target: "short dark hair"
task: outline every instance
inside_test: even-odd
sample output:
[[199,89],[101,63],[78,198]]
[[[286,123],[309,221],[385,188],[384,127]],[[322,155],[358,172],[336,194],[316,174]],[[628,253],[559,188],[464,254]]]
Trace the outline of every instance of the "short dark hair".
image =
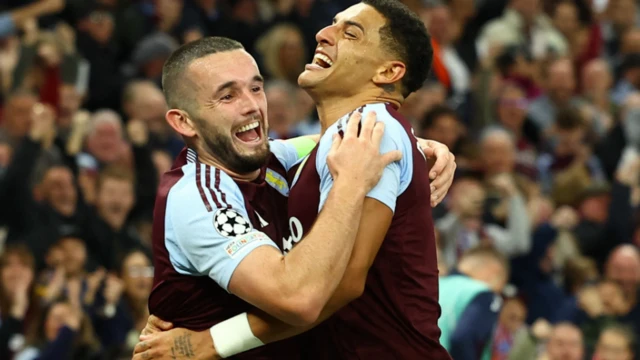
[[403,88],[402,93],[404,97],[421,88],[428,76],[432,65],[433,51],[431,44],[431,39],[423,22],[416,14],[398,0],[362,0],[363,3],[372,7],[386,18],[387,22],[380,30],[381,43],[385,49],[397,55],[406,64],[406,73],[401,83]]
[[213,54],[217,53],[244,49],[241,43],[229,38],[221,37],[206,37],[201,39],[185,44],[172,53],[163,66],[162,79],[162,88],[169,107],[180,109],[188,109],[191,105],[192,97],[185,93],[189,88],[185,83],[185,72],[190,64],[197,59]]
[[574,107],[569,106],[564,108],[560,110],[556,116],[555,122],[558,129],[567,131],[581,129],[586,127],[586,122],[579,110]]
[[435,125],[436,121],[443,117],[449,116],[459,120],[458,115],[454,110],[447,106],[443,105],[436,105],[425,114],[420,124],[420,131],[423,131],[432,127]]

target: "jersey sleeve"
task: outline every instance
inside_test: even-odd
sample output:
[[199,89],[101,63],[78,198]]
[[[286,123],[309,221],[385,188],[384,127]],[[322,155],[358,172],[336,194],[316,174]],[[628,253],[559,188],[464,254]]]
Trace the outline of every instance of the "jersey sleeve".
[[[406,132],[398,122],[385,112],[378,112],[378,121],[383,121],[385,124],[385,132],[381,143],[380,152],[384,154],[390,151],[399,150],[403,153],[403,158],[399,161],[389,164],[384,170],[381,178],[378,183],[366,196],[375,199],[381,202],[395,212],[395,207],[397,198],[408,186],[412,177],[412,144]],[[327,198],[333,184],[333,179],[329,170],[326,160],[331,147],[332,139],[332,134],[325,134],[321,139],[319,146],[316,162],[316,166],[321,179],[320,184],[321,197],[320,198],[320,211],[323,206]]]
[[298,137],[287,140],[274,140],[270,141],[270,145],[271,151],[283,165],[287,171],[296,164],[303,158],[311,152],[317,143],[308,137]]
[[[170,260],[176,271],[182,274],[196,276],[209,276],[228,292],[228,285],[233,273],[242,260],[255,249],[262,246],[271,246],[277,249],[277,245],[264,233],[253,228],[248,216],[243,197],[236,184],[229,178],[223,178],[218,187],[206,188],[204,180],[201,187],[196,187],[195,181],[188,189],[169,194],[167,202],[167,211],[165,217],[165,244],[169,253]],[[206,166],[201,163],[195,166]]]

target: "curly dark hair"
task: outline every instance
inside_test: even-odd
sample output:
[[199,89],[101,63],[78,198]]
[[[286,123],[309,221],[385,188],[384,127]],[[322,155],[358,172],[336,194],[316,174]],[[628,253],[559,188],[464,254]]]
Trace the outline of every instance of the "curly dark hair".
[[431,39],[423,22],[416,14],[398,0],[363,0],[362,3],[370,6],[384,16],[387,22],[380,30],[381,43],[385,50],[397,55],[406,65],[406,73],[402,81],[402,93],[404,97],[421,88],[428,76],[432,65],[433,51],[431,44]]

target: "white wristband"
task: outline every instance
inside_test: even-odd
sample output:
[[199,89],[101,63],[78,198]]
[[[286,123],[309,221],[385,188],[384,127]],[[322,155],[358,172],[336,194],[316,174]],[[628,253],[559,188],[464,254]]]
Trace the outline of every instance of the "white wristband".
[[250,327],[246,312],[222,322],[210,328],[210,333],[217,353],[220,357],[225,358],[262,346],[264,343],[254,335]]

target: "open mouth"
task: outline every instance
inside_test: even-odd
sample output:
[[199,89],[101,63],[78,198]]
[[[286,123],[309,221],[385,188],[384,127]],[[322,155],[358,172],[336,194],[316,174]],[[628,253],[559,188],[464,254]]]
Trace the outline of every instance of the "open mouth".
[[333,61],[327,56],[321,53],[316,53],[314,56],[312,63],[322,68],[329,68],[333,65]]
[[244,125],[237,130],[236,129],[235,136],[241,141],[247,143],[253,143],[257,142],[261,140],[261,130],[259,121],[255,121],[248,124]]

